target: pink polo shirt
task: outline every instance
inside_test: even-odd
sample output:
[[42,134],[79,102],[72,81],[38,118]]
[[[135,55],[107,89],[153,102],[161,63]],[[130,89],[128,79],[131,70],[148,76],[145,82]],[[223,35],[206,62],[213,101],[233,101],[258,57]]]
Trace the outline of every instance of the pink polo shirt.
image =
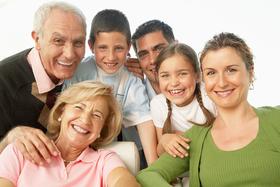
[[[32,69],[35,79],[38,89],[38,90],[40,94],[48,92],[54,88],[56,86],[49,77],[44,68],[38,51],[34,48],[28,53],[27,59]],[[59,85],[63,83],[62,79],[57,85]]]
[[97,151],[90,148],[85,149],[76,160],[71,162],[65,167],[62,158],[58,156],[53,158],[51,163],[39,166],[24,159],[22,154],[13,144],[9,144],[0,155],[0,177],[6,178],[18,187],[103,187],[107,186],[107,178],[109,173],[114,169],[118,167],[125,167],[125,166],[117,154],[111,151],[101,149]]

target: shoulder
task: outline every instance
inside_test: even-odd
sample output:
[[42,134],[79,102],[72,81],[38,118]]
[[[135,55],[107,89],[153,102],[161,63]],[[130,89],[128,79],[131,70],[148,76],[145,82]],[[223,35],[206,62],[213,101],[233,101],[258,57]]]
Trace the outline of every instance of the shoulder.
[[23,156],[20,151],[16,148],[15,144],[11,143],[12,144],[7,145],[5,149],[1,152],[0,157],[1,163],[3,160],[7,160],[6,161],[14,159],[16,157],[21,160],[23,160]]
[[152,105],[159,106],[157,105],[162,105],[166,106],[166,98],[163,94],[159,94],[155,96],[154,96],[152,100],[151,101],[151,107]]
[[108,169],[112,169],[118,167],[125,167],[124,163],[123,162],[117,153],[111,150],[107,149],[99,149],[95,152],[98,154],[98,161],[99,165],[103,165],[102,166],[107,168]]
[[93,56],[89,56],[85,58],[84,58],[79,65],[76,72],[92,72],[94,68],[95,69],[96,69],[96,65],[95,60]]
[[65,89],[71,85],[75,83],[80,82],[86,80],[92,80],[96,79],[97,75],[97,69],[95,63],[94,57],[93,56],[89,56],[82,60],[82,61],[78,66],[76,71],[72,78],[64,81],[64,85],[63,89]]
[[268,118],[272,120],[280,120],[280,106],[270,107],[272,106],[263,106],[265,107],[260,107],[255,109],[255,110],[259,116],[259,117],[263,118],[267,118],[268,120]]
[[144,86],[143,82],[140,78],[136,76],[132,73],[129,71],[128,70],[126,67],[123,67],[123,73],[124,73],[128,76],[128,80],[130,85],[136,85],[134,84],[139,85],[140,85]]
[[12,90],[12,92],[14,92],[21,87],[31,83],[35,80],[34,77],[32,70],[28,63],[27,58],[28,52],[29,54],[30,48],[19,53],[7,58],[0,62],[0,88],[3,89],[8,90]]
[[260,107],[255,109],[255,111],[259,117],[260,123],[264,124],[264,126],[269,125],[273,126],[276,130],[277,128],[279,132],[280,130],[280,106],[273,107],[267,106],[263,107]]
[[191,128],[184,133],[184,136],[192,139],[192,141],[199,138],[204,137],[203,133],[204,134],[206,134],[209,130],[211,128],[210,126],[208,127],[197,125],[193,125]]
[[96,151],[90,148],[86,153],[87,153],[85,158],[88,159],[92,159],[97,160],[95,159],[99,160],[99,161],[113,158],[117,160],[120,160],[119,156],[114,151],[107,149],[103,149],[101,148],[97,150]]

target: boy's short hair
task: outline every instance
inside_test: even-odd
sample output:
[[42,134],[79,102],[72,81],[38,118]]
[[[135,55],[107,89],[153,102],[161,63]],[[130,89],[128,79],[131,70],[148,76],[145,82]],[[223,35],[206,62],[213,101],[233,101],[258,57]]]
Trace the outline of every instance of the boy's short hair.
[[97,13],[94,17],[91,24],[90,37],[89,39],[92,44],[94,44],[96,38],[96,34],[97,36],[99,32],[119,32],[123,34],[126,38],[127,42],[130,46],[131,40],[131,35],[130,26],[127,18],[121,11],[113,9],[106,9]]

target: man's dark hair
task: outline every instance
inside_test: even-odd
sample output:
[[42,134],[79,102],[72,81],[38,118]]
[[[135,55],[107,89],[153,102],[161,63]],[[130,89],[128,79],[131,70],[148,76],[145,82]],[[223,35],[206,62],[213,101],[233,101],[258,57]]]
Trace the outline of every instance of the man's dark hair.
[[161,31],[164,37],[167,41],[169,43],[171,43],[176,40],[175,39],[172,28],[167,24],[162,21],[158,20],[150,20],[140,25],[136,30],[132,37],[132,44],[135,51],[136,52],[137,52],[136,45],[136,40],[147,34],[158,31]]

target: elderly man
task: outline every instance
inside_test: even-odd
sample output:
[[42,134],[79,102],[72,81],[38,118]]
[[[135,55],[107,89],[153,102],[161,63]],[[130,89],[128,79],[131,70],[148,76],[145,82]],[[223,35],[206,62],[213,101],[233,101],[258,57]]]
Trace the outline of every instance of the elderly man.
[[51,155],[56,155],[59,153],[53,143],[44,134],[46,127],[47,117],[50,109],[54,103],[56,94],[60,92],[63,80],[72,77],[77,67],[85,53],[86,25],[85,19],[83,13],[75,7],[67,3],[59,2],[50,2],[42,5],[35,14],[32,35],[35,44],[34,48],[28,49],[5,59],[0,62],[0,136],[1,140],[0,146],[0,153],[8,143],[15,142],[17,146],[26,158],[37,163],[42,163],[50,160]]

